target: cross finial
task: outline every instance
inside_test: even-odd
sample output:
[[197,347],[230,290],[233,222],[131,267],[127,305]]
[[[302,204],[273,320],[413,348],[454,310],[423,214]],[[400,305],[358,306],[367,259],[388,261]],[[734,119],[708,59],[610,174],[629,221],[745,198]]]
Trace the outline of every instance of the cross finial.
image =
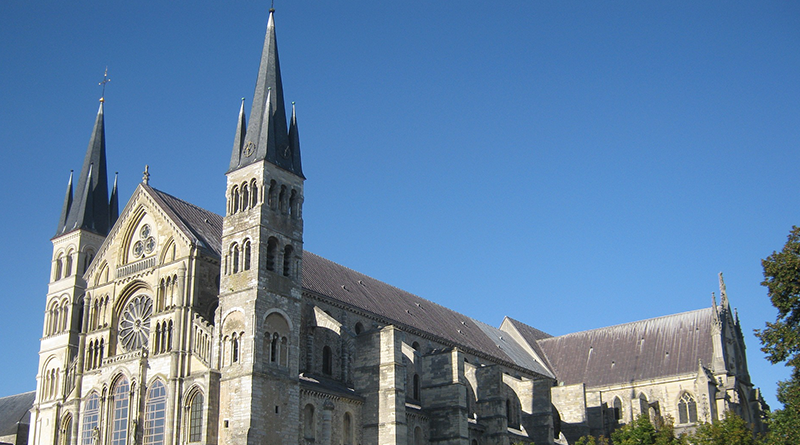
[[146,165],[143,174],[143,182],[145,185],[149,185],[149,180],[150,176],[149,169],[149,165]]
[[104,102],[104,93],[106,84],[112,80],[109,78],[107,74],[108,70],[106,66],[103,79],[98,85],[102,86],[102,91],[101,95],[100,102]]
[[274,5],[274,0],[271,1],[271,6],[269,11],[271,12],[275,12]]

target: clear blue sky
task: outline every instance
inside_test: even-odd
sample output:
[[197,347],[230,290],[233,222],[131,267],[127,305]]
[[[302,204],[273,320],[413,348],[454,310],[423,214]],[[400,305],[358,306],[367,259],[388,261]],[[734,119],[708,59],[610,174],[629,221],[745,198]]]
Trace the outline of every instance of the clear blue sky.
[[[496,326],[507,314],[555,335],[707,307],[721,270],[745,331],[751,377],[773,407],[776,381],[789,375],[784,367],[767,364],[751,331],[776,317],[761,283],[760,260],[782,246],[792,225],[800,223],[800,81],[800,5],[796,2],[574,2],[566,1],[278,2],[276,20],[286,99],[297,102],[306,183],[305,249]],[[125,203],[149,163],[153,186],[221,214],[225,179],[241,96],[251,100],[269,5],[267,1],[122,2],[0,1],[0,145],[6,162],[0,186],[4,323],[0,324],[0,396],[33,389],[54,232],[70,169],[79,170],[97,108],[103,69],[109,67],[106,120],[109,171],[120,171],[121,202]]]

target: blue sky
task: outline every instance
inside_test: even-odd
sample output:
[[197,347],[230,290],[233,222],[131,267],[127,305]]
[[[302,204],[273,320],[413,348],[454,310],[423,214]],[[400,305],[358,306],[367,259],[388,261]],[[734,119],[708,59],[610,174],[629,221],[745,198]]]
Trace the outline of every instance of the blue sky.
[[[776,317],[763,288],[760,260],[782,246],[792,225],[800,223],[798,164],[800,160],[800,5],[795,2],[578,2],[563,1],[449,2],[277,2],[276,22],[286,100],[297,102],[306,186],[305,249],[496,326],[507,314],[556,335],[707,307],[718,288],[717,273],[723,270],[731,303],[739,309],[753,381],[775,407],[775,382],[788,376],[786,368],[767,364],[751,331]],[[8,164],[2,175],[0,226],[5,232],[1,272],[5,321],[0,327],[0,356],[4,357],[0,396],[33,389],[54,232],[70,169],[79,170],[97,108],[103,69],[110,69],[105,113],[109,172],[119,171],[121,202],[126,202],[149,163],[153,186],[221,214],[225,178],[241,97],[251,100],[269,5],[266,1],[203,2],[72,2],[0,1],[0,146]]]

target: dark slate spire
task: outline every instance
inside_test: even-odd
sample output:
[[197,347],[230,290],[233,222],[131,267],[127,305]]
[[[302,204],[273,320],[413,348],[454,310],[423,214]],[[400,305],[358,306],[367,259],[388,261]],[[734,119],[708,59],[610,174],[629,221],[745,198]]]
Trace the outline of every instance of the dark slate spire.
[[63,233],[69,213],[73,200],[73,172],[71,169],[67,189],[56,233],[57,235]]
[[289,141],[291,149],[293,165],[292,171],[304,178],[302,171],[300,152],[300,148],[299,137],[296,114],[295,103],[292,101],[292,113],[289,131]]
[[[265,160],[302,177],[302,173],[295,167],[300,163],[294,159],[299,156],[299,144],[295,147],[291,146],[287,124],[274,21],[274,10],[270,9],[267,30],[260,63],[250,116],[243,139],[241,132],[237,130],[236,138],[241,142],[234,144],[229,172],[258,161]],[[243,112],[240,112],[239,125],[243,126]]]
[[105,236],[110,228],[110,209],[108,195],[105,146],[104,121],[104,104],[102,98],[92,134],[78,181],[74,198],[65,219],[65,224],[57,231],[56,236],[78,229],[86,229]]
[[229,170],[232,171],[239,167],[246,134],[246,128],[247,128],[245,112],[245,98],[242,98],[237,126]]
[[118,172],[115,172],[115,176],[113,186],[109,203],[109,211],[110,215],[109,224],[109,229],[113,226],[118,218],[119,214],[118,193],[118,189],[117,185],[118,181]]

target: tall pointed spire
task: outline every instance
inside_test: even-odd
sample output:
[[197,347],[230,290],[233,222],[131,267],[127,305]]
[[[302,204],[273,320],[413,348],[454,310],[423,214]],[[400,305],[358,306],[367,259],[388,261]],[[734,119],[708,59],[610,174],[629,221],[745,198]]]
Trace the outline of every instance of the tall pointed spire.
[[[299,142],[296,147],[291,145],[287,123],[274,21],[274,9],[270,9],[268,24],[262,53],[249,121],[246,125],[246,132],[243,133],[237,128],[229,172],[253,163],[264,160],[296,174],[302,176],[301,172],[295,167],[299,165]],[[243,108],[240,112],[238,125],[245,128]]]
[[292,101],[292,112],[289,131],[289,141],[291,149],[293,165],[292,171],[303,178],[300,151],[299,135],[296,115],[295,103]]
[[65,228],[67,219],[72,205],[73,199],[73,172],[71,169],[70,173],[67,189],[56,233],[57,235],[63,232]]
[[104,118],[104,101],[101,99],[95,123],[79,177],[74,196],[63,225],[60,225],[56,236],[78,229],[86,229],[105,236],[109,231],[110,216],[106,164]]

